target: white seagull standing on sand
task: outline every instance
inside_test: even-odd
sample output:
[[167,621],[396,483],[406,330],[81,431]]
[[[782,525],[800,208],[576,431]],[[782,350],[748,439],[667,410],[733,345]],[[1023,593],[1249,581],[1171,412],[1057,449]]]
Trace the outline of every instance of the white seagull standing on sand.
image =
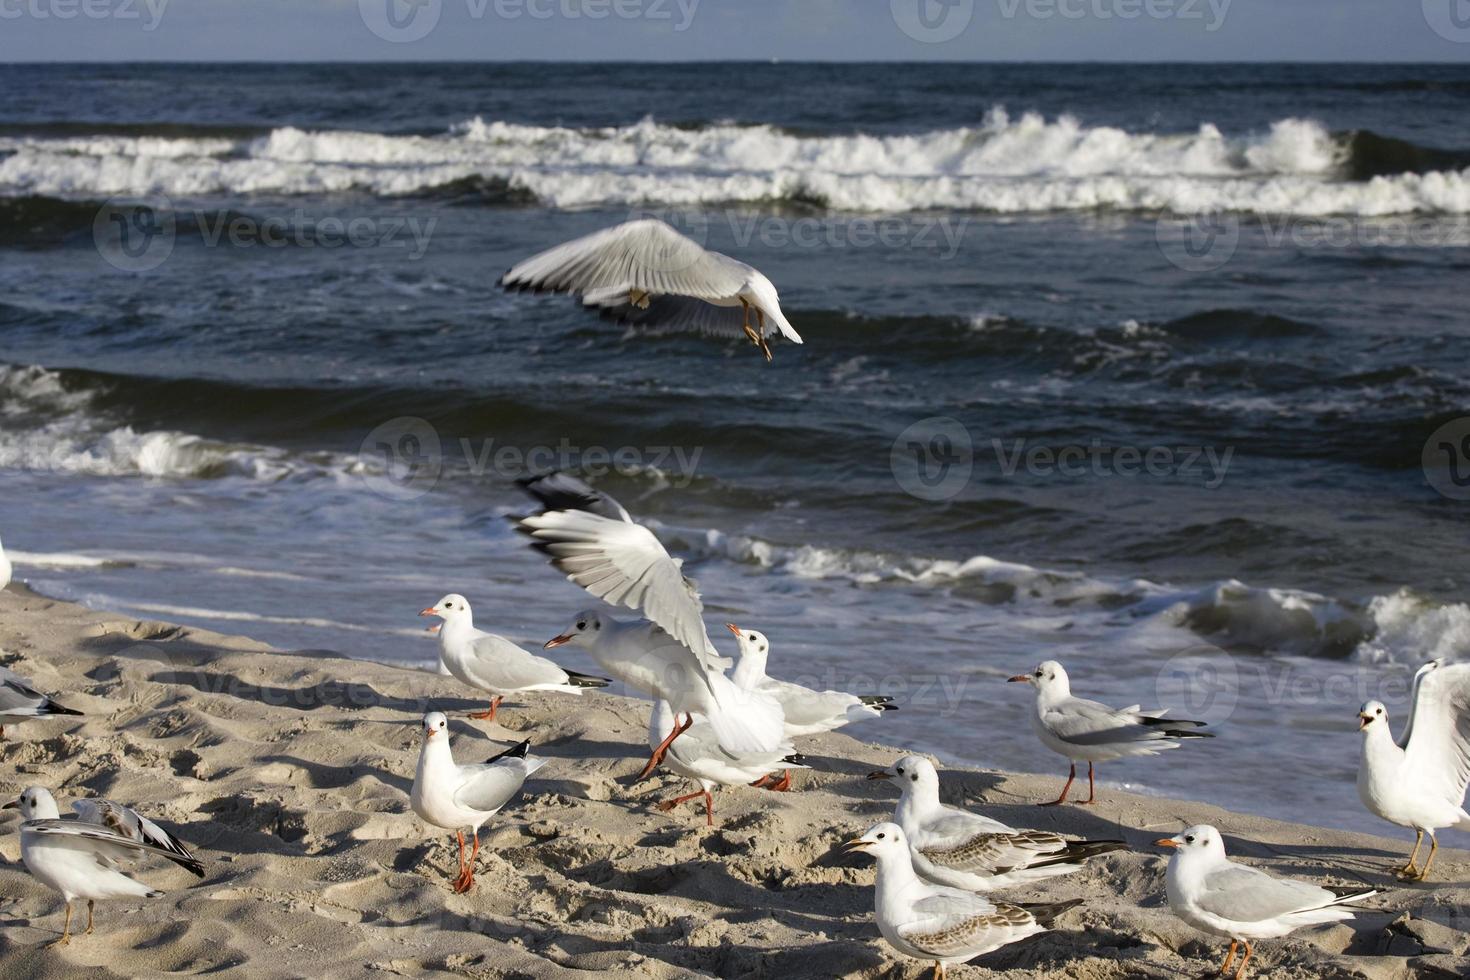
[[1167,867],[1166,886],[1170,909],[1186,923],[1203,932],[1230,941],[1230,949],[1219,973],[1228,974],[1239,944],[1245,944],[1245,955],[1235,973],[1236,980],[1242,979],[1254,951],[1250,940],[1282,937],[1304,926],[1352,919],[1355,913],[1345,905],[1378,894],[1374,889],[1332,889],[1294,880],[1274,877],[1257,869],[1233,863],[1227,858],[1220,832],[1211,826],[1199,824],[1172,838],[1157,840],[1156,845],[1175,849]]
[[147,855],[159,856],[182,866],[202,879],[205,868],[182,844],[157,825],[125,806],[106,800],[81,800],[74,802],[75,817],[61,818],[53,795],[42,786],[25,789],[18,800],[4,805],[4,809],[19,808],[24,822],[20,827],[22,860],[34,878],[62,894],[67,906],[63,934],[49,946],[69,944],[73,901],[86,898],[88,914],[85,934],[93,932],[93,905],[96,900],[130,897],[157,898],[164,894],[116,870],[121,863]]
[[1204,726],[1203,722],[1163,718],[1166,708],[1145,714],[1138,704],[1118,710],[1095,701],[1076,698],[1071,695],[1068,676],[1060,663],[1047,660],[1030,673],[1010,677],[1009,681],[1030,683],[1036,688],[1036,708],[1032,722],[1043,743],[1051,750],[1072,760],[1069,777],[1058,799],[1041,805],[1052,806],[1066,802],[1068,792],[1076,776],[1076,763],[1083,760],[1088,762],[1089,796],[1084,804],[1095,804],[1094,764],[1129,757],[1153,755],[1162,750],[1177,748],[1181,739],[1214,737],[1191,729]]
[[643,219],[628,222],[567,242],[516,264],[499,281],[507,289],[581,294],[585,306],[601,308],[603,315],[620,323],[672,330],[690,330],[717,337],[745,336],[771,360],[767,339],[777,333],[798,344],[803,340],[782,313],[776,289],[767,277],[749,265],[705,248],[659,219]]
[[1128,848],[1122,840],[1071,840],[1051,831],[1020,831],[992,819],[940,803],[936,768],[922,756],[901,757],[891,768],[870,773],[868,779],[895,779],[901,793],[894,820],[902,827],[909,844],[914,870],[928,881],[981,893],[1075,872],[1087,858]]
[[533,691],[553,691],[581,695],[584,689],[608,687],[610,680],[566,670],[548,659],[531,654],[507,638],[476,629],[469,602],[461,595],[449,594],[432,606],[421,611],[420,616],[436,616],[444,620],[439,635],[441,665],[460,682],[494,696],[487,711],[469,714],[471,718],[493,721],[505,695]]
[[[577,615],[573,627],[546,642],[548,648],[570,643],[587,650],[604,670],[630,687],[669,702],[679,714],[700,713],[708,719],[722,746],[734,753],[775,751],[785,738],[781,704],[766,694],[741,689],[724,674],[731,661],[718,655],[703,621],[703,603],[695,585],[682,574],[682,562],[672,557],[649,529],[630,520],[609,519],[586,511],[566,510],[522,518],[518,525],[569,579],[605,602],[640,611],[648,621],[623,623],[590,610]],[[642,775],[652,772],[670,743],[693,722],[686,718],[653,753]]]
[[37,692],[28,680],[0,666],[0,741],[4,740],[4,729],[6,725],[13,725],[37,718],[59,715],[82,716],[82,712],[59,705],[48,696]]
[[[1470,663],[1448,664],[1441,658],[1424,665],[1415,675],[1412,705],[1402,736],[1394,742],[1384,704],[1372,700],[1363,705],[1359,712],[1362,750],[1357,782],[1360,797],[1368,811],[1389,822],[1416,830],[1415,847],[1406,865],[1397,871],[1402,876],[1426,881],[1438,846],[1435,830],[1448,827],[1470,832],[1470,815],[1463,806],[1470,777]],[[1431,837],[1431,849],[1422,871],[1415,866],[1424,834]]]
[[818,691],[793,683],[769,677],[765,672],[769,653],[769,641],[760,631],[744,630],[732,623],[726,623],[727,627],[736,637],[741,654],[730,677],[739,687],[768,694],[780,702],[784,713],[785,733],[787,737],[811,735],[834,730],[854,721],[881,717],[883,711],[897,710],[890,696],[880,695],[861,696],[833,690]]
[[[697,719],[679,739],[668,746],[662,763],[676,773],[696,782],[702,787],[699,791],[661,801],[656,808],[666,812],[687,801],[702,797],[705,804],[707,826],[713,826],[711,790],[718,786],[754,785],[780,792],[789,788],[789,770],[783,786],[780,782],[770,786],[764,786],[775,769],[807,768],[803,758],[788,743],[771,752],[736,754],[722,748],[709,725]],[[656,700],[650,717],[649,743],[655,749],[676,728],[676,714],[666,701]]]
[[914,872],[907,837],[897,824],[884,821],[843,846],[846,850],[868,852],[876,858],[875,915],[880,933],[893,948],[910,957],[933,961],[935,979],[944,977],[946,964],[961,962],[1047,930],[1056,916],[1082,903],[1078,900],[1046,905],[998,904],[972,892],[925,882]]
[[0,590],[4,590],[11,580],[12,574],[12,566],[11,562],[4,552],[3,544],[0,544]]
[[[527,755],[529,739],[493,757],[483,764],[462,766],[455,763],[449,744],[446,715],[436,711],[425,715],[423,721],[423,742],[410,795],[411,808],[420,818],[437,827],[454,830],[459,844],[460,871],[454,882],[454,890],[461,893],[469,891],[474,884],[474,867],[479,845],[479,828],[506,805],[521,788],[527,778],[544,764],[545,760]],[[466,828],[472,833],[473,848],[469,860],[465,860],[463,832]]]

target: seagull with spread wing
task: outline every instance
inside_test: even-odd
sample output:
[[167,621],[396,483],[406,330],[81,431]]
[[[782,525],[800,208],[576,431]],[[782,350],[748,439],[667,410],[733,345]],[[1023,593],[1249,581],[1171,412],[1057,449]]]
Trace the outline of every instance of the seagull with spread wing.
[[108,800],[79,800],[72,804],[77,816],[61,818],[54,796],[45,788],[33,786],[24,790],[18,800],[4,805],[5,809],[18,808],[24,821],[21,826],[21,859],[34,878],[62,894],[67,906],[63,935],[49,945],[69,945],[73,900],[87,899],[88,918],[85,935],[93,932],[93,907],[96,900],[130,897],[158,898],[164,893],[136,881],[117,868],[143,856],[155,856],[174,862],[202,879],[205,868],[181,843],[156,824],[127,807]]
[[567,578],[609,604],[640,611],[646,620],[626,623],[590,610],[578,614],[572,627],[546,642],[548,648],[570,643],[587,650],[603,670],[632,688],[667,702],[684,717],[652,754],[640,777],[645,777],[659,764],[670,743],[690,728],[694,712],[707,718],[721,746],[735,753],[772,752],[784,742],[784,717],[779,701],[761,692],[742,689],[725,674],[731,660],[721,657],[708,636],[703,617],[703,603],[695,584],[682,574],[682,562],[670,555],[650,529],[630,520],[609,519],[583,510],[551,511],[521,519],[518,526]]
[[620,323],[666,330],[689,330],[716,337],[746,337],[771,360],[768,338],[778,334],[797,344],[803,340],[783,315],[776,289],[767,277],[749,265],[715,251],[708,250],[662,221],[651,218],[631,221],[575,239],[515,264],[499,281],[506,289],[580,293],[585,306],[598,308],[603,315]]
[[945,805],[940,801],[938,775],[932,763],[922,756],[909,755],[898,759],[892,767],[870,773],[868,779],[893,779],[902,794],[894,817],[908,838],[914,870],[927,881],[978,892],[986,892],[1074,872],[1090,857],[1128,849],[1122,840],[1073,840],[1051,831],[1019,831],[989,817]]
[[[1470,777],[1470,663],[1450,664],[1440,658],[1421,667],[1415,676],[1410,713],[1401,737],[1394,741],[1384,705],[1374,700],[1361,706],[1358,723],[1362,733],[1362,752],[1357,781],[1360,798],[1368,810],[1381,819],[1416,830],[1416,844],[1407,864],[1397,871],[1401,876],[1426,881],[1438,846],[1435,830],[1448,827],[1470,832],[1470,815],[1463,806]],[[1431,849],[1422,870],[1415,866],[1424,834],[1430,835]]]

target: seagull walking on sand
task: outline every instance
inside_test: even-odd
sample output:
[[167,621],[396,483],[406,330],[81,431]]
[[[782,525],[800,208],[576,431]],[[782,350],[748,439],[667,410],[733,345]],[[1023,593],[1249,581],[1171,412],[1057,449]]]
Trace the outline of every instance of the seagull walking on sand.
[[[1412,704],[1402,735],[1394,741],[1384,704],[1371,700],[1360,708],[1359,723],[1362,734],[1362,751],[1357,780],[1359,795],[1366,808],[1381,819],[1416,830],[1416,843],[1407,864],[1396,871],[1401,877],[1427,881],[1438,844],[1435,830],[1446,827],[1470,832],[1470,814],[1463,805],[1470,778],[1470,663],[1450,664],[1440,658],[1423,665],[1415,675]],[[1415,867],[1424,834],[1428,833],[1432,845],[1423,869]]]
[[910,846],[905,833],[897,824],[884,821],[843,846],[847,851],[865,851],[876,858],[875,916],[881,935],[893,948],[904,955],[934,962],[934,978],[944,978],[947,964],[961,962],[1046,931],[1060,914],[1082,903],[1078,900],[1044,905],[994,903],[973,892],[925,882],[916,873],[910,859]]
[[199,878],[204,876],[204,867],[182,844],[156,824],[126,806],[105,800],[78,800],[72,804],[77,816],[62,819],[53,795],[42,786],[24,789],[19,799],[4,805],[5,809],[19,808],[23,821],[21,828],[21,859],[34,878],[62,894],[67,908],[62,936],[48,946],[69,945],[73,901],[87,899],[87,935],[93,932],[94,901],[127,897],[159,898],[164,893],[141,883],[116,869],[142,856],[159,856],[183,867]]
[[[718,786],[755,785],[774,791],[784,791],[790,787],[789,768],[808,768],[803,757],[788,743],[770,752],[737,754],[722,748],[708,723],[697,718],[682,737],[668,745],[663,763],[667,768],[699,784],[701,790],[659,802],[657,809],[666,812],[687,801],[702,797],[706,807],[706,826],[713,826],[711,790]],[[676,714],[666,701],[656,700],[650,718],[649,747],[657,747],[676,727]],[[765,785],[776,768],[788,770],[783,782]]]
[[767,637],[758,631],[744,630],[732,623],[726,623],[727,627],[736,637],[741,654],[730,677],[740,688],[765,693],[779,701],[783,709],[785,735],[790,738],[832,731],[854,721],[881,717],[883,711],[898,710],[891,696],[881,695],[861,696],[833,690],[818,691],[790,682],[769,677],[765,672],[770,646]]
[[4,741],[4,729],[6,725],[13,725],[33,719],[58,715],[80,716],[84,713],[59,705],[49,697],[36,691],[28,680],[0,666],[0,741]]
[[[475,863],[479,846],[479,828],[506,805],[521,789],[527,777],[544,765],[545,760],[527,754],[530,743],[528,739],[480,764],[463,766],[456,764],[449,745],[448,722],[445,714],[435,711],[425,714],[423,721],[423,742],[410,795],[410,803],[414,813],[431,825],[455,831],[459,846],[459,872],[453,884],[454,892],[463,893],[473,888]],[[474,848],[466,862],[463,832],[469,829]]]
[[[587,650],[605,671],[634,689],[669,702],[679,714],[700,713],[707,718],[724,748],[736,753],[776,751],[785,737],[781,704],[769,695],[740,688],[723,673],[732,663],[719,655],[705,628],[702,599],[694,583],[683,575],[681,561],[672,557],[649,529],[630,520],[609,519],[586,511],[566,510],[522,518],[517,526],[572,581],[607,603],[641,611],[647,622],[624,623],[589,610],[577,615],[574,627],[547,641],[548,649],[568,642]],[[693,721],[686,718],[654,752],[642,774],[646,776],[658,764],[669,742],[681,735]]]
[[768,278],[749,265],[700,245],[660,220],[651,218],[631,221],[578,238],[519,262],[504,274],[499,283],[507,289],[580,294],[585,306],[599,309],[603,316],[620,323],[666,330],[692,331],[719,338],[745,336],[771,360],[768,338],[778,334],[799,345],[803,340],[782,313],[777,291]]
[[1186,923],[1203,932],[1230,941],[1230,947],[1219,973],[1228,974],[1240,945],[1244,945],[1244,956],[1235,972],[1236,980],[1244,978],[1253,951],[1252,940],[1282,937],[1304,926],[1353,919],[1354,911],[1347,905],[1377,895],[1376,889],[1335,889],[1273,876],[1252,867],[1236,864],[1227,858],[1220,832],[1211,826],[1199,824],[1176,836],[1156,841],[1156,845],[1173,849],[1166,875],[1167,898],[1172,911]]
[[1036,690],[1036,702],[1033,724],[1042,742],[1051,750],[1072,760],[1069,777],[1058,799],[1039,805],[1052,806],[1064,803],[1076,775],[1076,765],[1080,760],[1088,763],[1089,796],[1084,805],[1096,803],[1094,776],[1095,763],[1131,757],[1153,755],[1160,751],[1177,748],[1183,739],[1214,737],[1192,729],[1205,726],[1203,722],[1165,718],[1166,709],[1145,713],[1138,704],[1118,710],[1094,701],[1071,696],[1068,675],[1060,663],[1048,660],[1029,673],[1011,677],[1008,681],[1030,683]]
[[938,775],[933,765],[922,756],[911,755],[900,758],[892,767],[870,773],[869,780],[894,779],[901,793],[894,819],[904,831],[915,872],[927,881],[980,893],[1024,884],[1077,871],[1087,858],[1128,848],[1122,840],[1072,840],[1050,831],[1020,831],[987,817],[940,803]]
[[438,617],[443,621],[439,634],[441,664],[460,682],[494,696],[487,710],[468,715],[475,719],[493,721],[505,695],[534,691],[553,691],[581,695],[585,689],[607,687],[612,681],[567,670],[548,659],[534,655],[508,639],[475,628],[470,604],[462,595],[449,594],[419,614]]
[[4,552],[3,543],[0,543],[0,590],[5,589],[11,580],[12,574],[12,565],[10,560]]

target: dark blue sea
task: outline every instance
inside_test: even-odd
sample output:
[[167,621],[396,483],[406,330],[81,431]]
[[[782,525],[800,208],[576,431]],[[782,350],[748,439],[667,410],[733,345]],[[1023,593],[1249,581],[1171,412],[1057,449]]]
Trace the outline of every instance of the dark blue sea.
[[[1341,826],[1382,829],[1356,803],[1357,705],[1378,697],[1402,720],[1409,675],[1424,659],[1470,651],[1470,251],[1470,67],[1421,65],[216,65],[0,66],[0,533],[22,579],[57,598],[357,657],[427,665],[435,651],[415,613],[450,590],[468,595],[483,627],[539,644],[589,601],[527,549],[506,518],[527,509],[514,478],[556,466],[581,473],[657,529],[702,587],[716,644],[729,620],[770,635],[773,674],[897,697],[902,709],[853,733],[936,753],[946,761],[1065,773],[1028,730],[1029,693],[1002,681],[1046,658],[1064,662],[1079,693],[1210,720],[1216,740],[1100,770],[1105,783]],[[770,276],[805,345],[776,344],[770,366],[746,343],[632,330],[598,320],[566,297],[506,294],[495,280],[515,260],[600,227],[651,214]]]

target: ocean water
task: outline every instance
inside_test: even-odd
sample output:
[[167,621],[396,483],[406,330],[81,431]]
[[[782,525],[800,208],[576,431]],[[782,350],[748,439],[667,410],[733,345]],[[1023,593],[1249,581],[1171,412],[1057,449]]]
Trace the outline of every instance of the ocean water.
[[[1357,704],[1378,697],[1402,720],[1411,671],[1427,658],[1468,652],[1470,392],[1465,280],[1470,267],[1470,68],[1462,66],[137,65],[0,67],[10,97],[0,113],[0,533],[22,579],[58,598],[375,660],[429,664],[435,649],[416,612],[450,590],[469,596],[481,626],[539,644],[591,602],[528,549],[506,519],[527,509],[514,477],[555,466],[583,473],[656,528],[701,585],[716,644],[727,620],[768,633],[775,675],[897,697],[902,709],[852,733],[937,753],[943,760],[1065,774],[1027,728],[1030,692],[1004,680],[1048,658],[1065,663],[1078,693],[1209,720],[1217,739],[1100,770],[1103,782],[1289,818],[1384,831],[1356,802]],[[768,273],[806,345],[777,344],[769,367],[749,345],[627,331],[586,314],[567,298],[502,293],[495,278],[515,260],[579,234],[650,213]]]

